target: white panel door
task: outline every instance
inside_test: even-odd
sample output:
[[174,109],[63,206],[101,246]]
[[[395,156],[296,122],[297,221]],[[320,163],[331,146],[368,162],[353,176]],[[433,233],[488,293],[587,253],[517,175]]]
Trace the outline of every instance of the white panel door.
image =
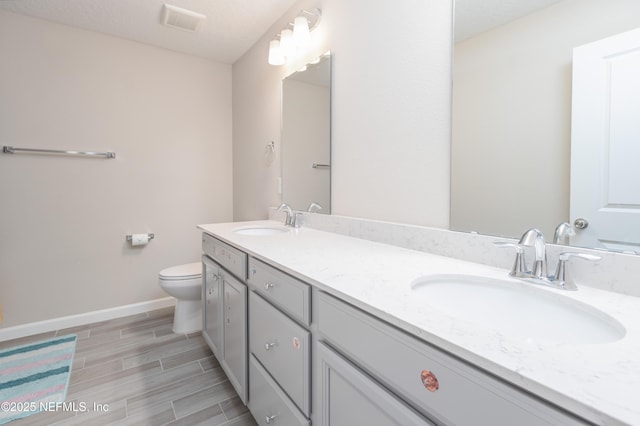
[[571,245],[640,251],[640,28],[575,48],[573,54],[573,77],[570,210],[571,220],[586,219],[588,226],[583,229],[576,229],[576,235],[571,238]]

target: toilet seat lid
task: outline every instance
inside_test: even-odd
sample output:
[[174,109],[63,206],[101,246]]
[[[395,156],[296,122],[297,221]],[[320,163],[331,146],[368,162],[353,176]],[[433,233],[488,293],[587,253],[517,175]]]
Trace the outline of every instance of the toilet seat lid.
[[194,262],[196,263],[185,264],[171,267],[161,270],[159,274],[160,278],[165,279],[171,280],[180,279],[188,279],[197,278],[201,277],[202,273],[202,263],[198,262]]

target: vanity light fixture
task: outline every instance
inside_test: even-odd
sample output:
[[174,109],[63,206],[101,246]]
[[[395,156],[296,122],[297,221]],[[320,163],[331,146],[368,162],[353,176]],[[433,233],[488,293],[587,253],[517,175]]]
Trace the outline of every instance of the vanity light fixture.
[[277,66],[282,65],[286,62],[281,47],[280,40],[275,39],[270,41],[268,61],[269,64]]
[[304,46],[310,42],[310,38],[309,23],[306,17],[302,16],[297,16],[294,20],[294,24],[293,35],[296,46]]
[[296,49],[297,47],[293,37],[293,31],[290,29],[285,29],[281,31],[280,38],[280,46],[282,53],[285,57],[291,57],[295,55]]
[[321,9],[317,8],[309,11],[303,10],[296,16],[293,23],[289,23],[269,44],[269,51],[268,62],[272,65],[283,65],[286,58],[295,56],[298,49],[306,47],[310,43],[311,33],[319,24],[321,19],[322,14]]

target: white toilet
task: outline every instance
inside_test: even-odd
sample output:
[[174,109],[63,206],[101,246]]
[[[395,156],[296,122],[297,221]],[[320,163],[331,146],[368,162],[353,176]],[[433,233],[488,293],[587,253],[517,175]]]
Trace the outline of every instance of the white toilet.
[[202,292],[202,265],[199,261],[195,263],[185,264],[163,269],[159,274],[159,282],[162,289],[167,293],[177,299],[175,307],[173,327],[172,332],[182,334],[195,332],[202,330],[202,308],[201,304]]

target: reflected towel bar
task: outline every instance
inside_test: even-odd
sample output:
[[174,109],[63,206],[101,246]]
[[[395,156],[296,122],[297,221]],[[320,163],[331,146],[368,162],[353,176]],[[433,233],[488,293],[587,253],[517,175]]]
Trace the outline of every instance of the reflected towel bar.
[[3,146],[2,151],[3,153],[8,154],[20,153],[21,152],[39,154],[50,154],[69,155],[92,156],[104,157],[110,159],[116,158],[115,152],[102,152],[80,151],[53,150],[45,149],[17,148],[10,146]]
[[316,169],[321,168],[327,168],[327,169],[331,167],[330,164],[324,164],[312,163],[312,168]]

